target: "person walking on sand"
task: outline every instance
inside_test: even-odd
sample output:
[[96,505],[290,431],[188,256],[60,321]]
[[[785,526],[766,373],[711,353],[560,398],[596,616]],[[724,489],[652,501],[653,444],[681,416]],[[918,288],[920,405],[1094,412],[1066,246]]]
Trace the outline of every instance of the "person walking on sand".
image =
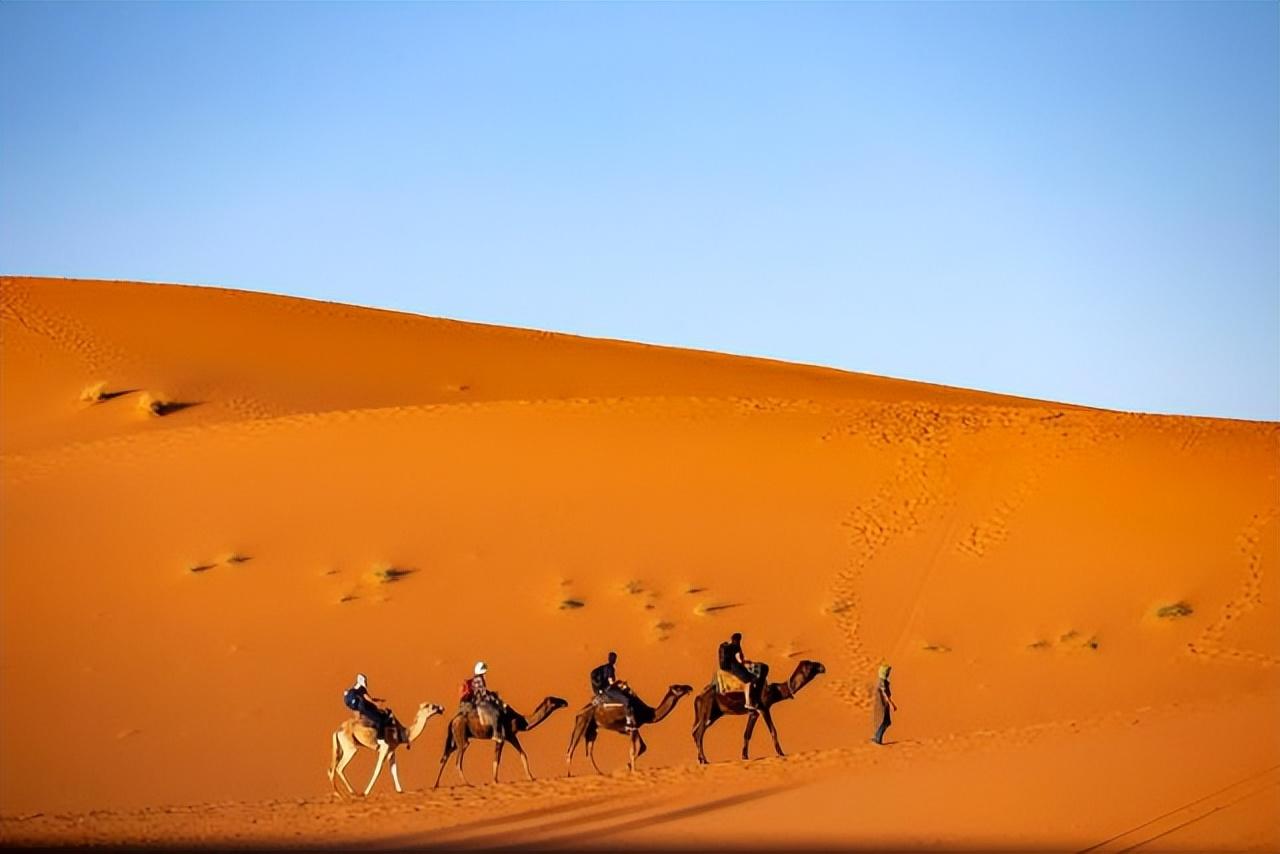
[[877,685],[873,696],[874,708],[874,719],[877,723],[877,728],[874,736],[871,740],[877,744],[884,744],[883,739],[885,732],[891,724],[891,710],[896,712],[897,708],[892,698],[890,683],[891,665],[884,664],[879,666]]

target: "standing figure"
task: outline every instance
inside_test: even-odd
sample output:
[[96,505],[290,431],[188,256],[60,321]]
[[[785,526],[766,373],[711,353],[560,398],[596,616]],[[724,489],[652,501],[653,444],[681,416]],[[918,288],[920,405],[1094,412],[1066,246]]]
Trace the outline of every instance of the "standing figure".
[[892,724],[891,710],[896,712],[897,708],[892,698],[890,683],[891,665],[880,665],[878,673],[878,679],[873,699],[874,707],[874,720],[878,725],[874,736],[871,740],[877,744],[883,744],[883,737],[887,728]]

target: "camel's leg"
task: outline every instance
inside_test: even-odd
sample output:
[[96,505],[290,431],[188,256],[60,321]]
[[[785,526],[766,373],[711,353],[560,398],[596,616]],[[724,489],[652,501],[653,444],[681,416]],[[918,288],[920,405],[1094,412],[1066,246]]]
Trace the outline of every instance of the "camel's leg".
[[513,732],[509,740],[509,742],[517,752],[521,760],[527,779],[531,781],[534,779],[530,767],[527,755],[517,736]]
[[372,790],[381,772],[384,763],[388,755],[388,751],[386,747],[379,747],[378,754],[374,771],[372,776],[364,792],[366,798]]
[[587,727],[588,717],[591,710],[589,709],[579,713],[575,720],[568,747],[566,757],[566,776],[571,776],[571,764],[575,750]]
[[585,749],[592,766],[597,773],[603,775],[604,772],[600,769],[594,757],[594,748],[596,737],[596,732],[589,732],[585,744]]
[[395,753],[394,751],[389,754],[388,762],[390,773],[392,777],[395,789],[397,793],[404,793],[398,775],[398,770]]
[[770,708],[766,706],[762,708],[762,715],[769,732],[772,737],[776,752],[778,756],[786,756],[780,745],[776,728],[772,720]]
[[492,773],[492,780],[494,784],[498,783],[498,775],[501,757],[505,743],[504,739],[495,739],[494,744],[494,751]]
[[714,710],[715,702],[714,696],[704,692],[695,698],[695,718],[693,732],[693,739],[697,748],[699,764],[708,764],[703,745],[703,740],[706,730],[714,720],[712,714]]
[[453,731],[453,722],[451,721],[448,726],[445,736],[445,741],[439,766],[437,776],[432,787],[433,789],[438,788],[443,772],[450,756],[456,750],[456,744]]
[[354,796],[356,792],[345,775],[345,769],[358,753],[358,745],[353,742],[349,742],[345,740],[340,740],[342,755],[337,764],[335,771],[338,777],[346,787],[349,795]]
[[635,763],[638,753],[638,731],[631,731],[630,737],[628,768],[630,772],[634,773],[635,769]]
[[433,789],[438,788],[442,775],[452,751],[449,747],[446,747],[439,764],[438,772],[432,787]]
[[464,785],[471,785],[465,776],[464,767],[464,755],[466,750],[469,745],[469,741],[463,739],[459,745],[456,755],[456,767],[459,775]]
[[333,789],[335,796],[340,796],[335,776],[337,764],[341,756],[341,751],[338,734],[336,730],[331,737],[331,759],[330,764],[327,770],[327,775]]
[[640,734],[637,728],[636,735],[638,742],[639,748],[636,754],[638,758],[644,754],[647,750],[647,745],[643,738]]
[[752,711],[749,714],[744,733],[744,740],[742,752],[742,758],[745,760],[749,758],[749,743],[759,716],[758,712]]

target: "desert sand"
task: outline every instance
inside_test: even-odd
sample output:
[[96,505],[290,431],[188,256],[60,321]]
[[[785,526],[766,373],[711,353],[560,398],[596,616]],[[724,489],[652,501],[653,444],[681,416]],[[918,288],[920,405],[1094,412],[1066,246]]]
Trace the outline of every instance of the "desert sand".
[[[1280,482],[1280,424],[1114,412],[749,358],[466,323],[216,288],[12,277],[0,279],[0,501],[0,842],[44,844],[401,846],[1027,848],[1082,851],[1280,849]],[[508,749],[497,786],[489,783],[490,744],[470,748],[465,788],[450,767],[432,792],[448,715],[432,719],[399,764],[405,795],[383,774],[369,799],[335,798],[325,771],[345,689],[360,670],[406,721],[424,701],[452,708],[475,659],[488,661],[491,684],[522,713],[550,694],[570,703],[522,738],[537,779],[529,783]],[[580,749],[567,779],[564,749],[592,667],[616,649],[621,673],[651,705],[673,684],[706,685],[719,642],[733,631],[782,680],[803,660],[821,661],[827,671],[773,712],[786,757],[777,757],[763,725],[741,761],[743,717],[720,720],[707,735],[708,767],[696,764],[691,696],[643,733],[650,749],[630,775],[622,736],[600,735],[597,776]],[[871,744],[871,687],[879,663],[892,663],[897,716],[883,746]],[[374,765],[365,751],[347,773],[362,788]]]

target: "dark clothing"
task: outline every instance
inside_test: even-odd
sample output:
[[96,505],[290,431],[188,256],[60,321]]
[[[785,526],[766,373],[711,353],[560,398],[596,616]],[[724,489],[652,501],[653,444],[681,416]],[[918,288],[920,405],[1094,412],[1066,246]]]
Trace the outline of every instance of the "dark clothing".
[[741,644],[728,641],[721,644],[719,648],[719,665],[720,669],[728,672],[745,682],[750,684],[757,683],[759,679],[758,675],[752,672],[738,658],[742,653]]
[[609,688],[616,679],[616,670],[614,665],[609,663],[605,663],[593,669],[590,674],[590,680],[593,693],[600,694]]
[[605,688],[605,691],[600,692],[600,696],[607,701],[618,702],[630,707],[631,697],[629,693],[617,684]]
[[741,644],[730,641],[726,641],[719,645],[718,659],[720,669],[731,672],[737,663],[737,657],[742,654]]
[[344,704],[350,709],[354,711],[358,711],[367,691],[364,687],[354,687],[346,690],[344,694]]
[[387,726],[389,721],[389,715],[369,700],[367,696],[367,688],[361,686],[348,689],[344,695],[344,704],[349,708],[358,713],[373,725],[381,730]]

